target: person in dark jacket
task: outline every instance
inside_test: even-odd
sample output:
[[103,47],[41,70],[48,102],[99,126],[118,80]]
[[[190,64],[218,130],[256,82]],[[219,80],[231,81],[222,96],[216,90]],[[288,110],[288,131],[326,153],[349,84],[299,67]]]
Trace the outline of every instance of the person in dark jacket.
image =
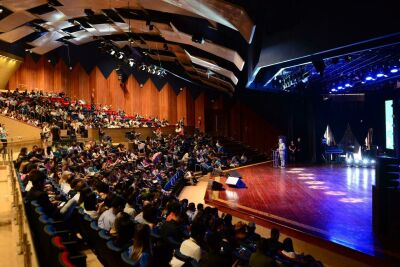
[[28,191],[26,198],[27,201],[29,202],[33,201],[37,201],[38,203],[43,209],[46,214],[51,217],[58,217],[59,215],[59,211],[56,205],[51,202],[47,193],[44,189],[46,177],[46,175],[42,172],[38,170],[32,170],[29,174],[29,180],[30,180],[32,184],[32,188]]

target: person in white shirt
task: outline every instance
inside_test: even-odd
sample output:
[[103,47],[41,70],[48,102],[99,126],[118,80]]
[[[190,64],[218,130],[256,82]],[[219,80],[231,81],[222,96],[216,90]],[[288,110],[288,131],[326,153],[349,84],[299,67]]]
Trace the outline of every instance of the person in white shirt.
[[280,167],[283,168],[285,167],[286,159],[286,144],[284,142],[283,138],[279,138],[278,147],[279,156],[280,160]]
[[109,231],[113,227],[116,217],[117,214],[123,210],[125,206],[125,202],[122,198],[118,197],[117,197],[112,201],[111,208],[103,212],[100,216],[98,220],[98,224],[99,228]]
[[[205,232],[201,226],[201,225],[197,224],[193,224],[191,225],[190,234],[190,238],[182,242],[182,243],[179,250],[181,254],[182,254],[195,260],[198,262],[201,260],[202,250],[199,244],[200,244],[201,240],[203,240]],[[171,261],[170,263],[171,267],[180,267],[184,265],[184,262],[174,256]]]

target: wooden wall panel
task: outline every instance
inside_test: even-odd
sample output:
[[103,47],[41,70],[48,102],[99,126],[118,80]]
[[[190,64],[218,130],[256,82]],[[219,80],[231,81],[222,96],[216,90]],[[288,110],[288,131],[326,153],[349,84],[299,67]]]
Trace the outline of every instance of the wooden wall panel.
[[205,95],[203,91],[201,94],[197,96],[198,97],[194,100],[195,110],[195,127],[201,131],[202,132],[206,131],[205,130],[205,126],[204,121],[205,117],[204,110],[204,105]]
[[187,92],[185,87],[184,89],[180,91],[177,97],[177,119],[180,120],[183,118],[185,118],[184,119],[185,124],[187,119],[186,100],[186,96]]
[[60,93],[61,92],[67,93],[67,78],[66,76],[69,71],[69,70],[62,60],[58,60],[57,64],[54,67],[53,78],[53,82],[54,92]]
[[22,84],[23,88],[41,90],[48,92],[63,92],[73,99],[83,99],[88,103],[92,103],[92,94],[94,103],[105,105],[111,105],[114,110],[121,109],[130,115],[138,114],[166,119],[172,124],[176,124],[179,119],[185,118],[185,125],[194,126],[199,115],[203,117],[203,131],[204,129],[204,93],[198,100],[194,100],[186,87],[177,95],[170,84],[166,84],[159,92],[150,78],[141,88],[134,76],[129,76],[125,87],[121,88],[116,71],[113,71],[108,78],[105,78],[99,68],[95,66],[89,75],[78,63],[71,71],[61,58],[56,65],[50,63],[43,57],[38,62],[34,62],[30,56],[26,56],[24,63],[20,67],[10,78],[8,82],[7,88],[14,89]]
[[164,86],[164,90],[168,90],[169,100],[169,105],[170,107],[168,111],[168,116],[166,117],[168,120],[170,124],[176,124],[178,120],[177,109],[177,95],[170,84],[166,84],[168,85]]
[[78,89],[79,87],[78,98],[81,99],[82,99],[86,101],[86,103],[90,103],[90,81],[89,76],[83,68],[81,66],[81,68],[78,74],[79,80]]
[[186,107],[186,119],[185,121],[186,125],[195,127],[195,109],[194,100],[189,91],[190,90],[186,90],[186,101],[185,99]]

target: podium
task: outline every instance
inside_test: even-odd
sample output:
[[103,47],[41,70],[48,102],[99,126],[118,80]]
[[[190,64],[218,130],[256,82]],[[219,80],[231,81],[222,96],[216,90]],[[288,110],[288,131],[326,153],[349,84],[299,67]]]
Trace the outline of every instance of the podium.
[[272,155],[273,167],[277,168],[278,166],[279,168],[279,151],[277,150],[272,150]]

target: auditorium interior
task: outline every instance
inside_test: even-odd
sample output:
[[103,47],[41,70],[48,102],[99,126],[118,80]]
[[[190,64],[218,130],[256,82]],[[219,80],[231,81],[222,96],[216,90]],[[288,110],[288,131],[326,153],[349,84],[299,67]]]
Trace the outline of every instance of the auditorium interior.
[[350,1],[171,0],[0,0],[0,260],[0,267],[117,267],[124,266],[147,267],[335,267],[400,266],[400,131],[400,29],[396,2],[392,0],[355,2]]

